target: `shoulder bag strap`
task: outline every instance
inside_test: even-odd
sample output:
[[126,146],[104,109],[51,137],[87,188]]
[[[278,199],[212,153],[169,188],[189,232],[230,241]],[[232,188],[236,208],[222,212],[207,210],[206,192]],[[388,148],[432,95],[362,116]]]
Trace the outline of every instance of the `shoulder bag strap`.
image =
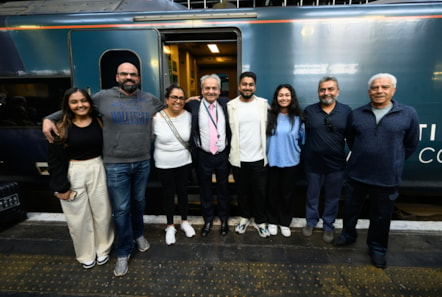
[[161,110],[160,112],[163,117],[173,133],[177,139],[184,147],[190,151],[190,149],[189,144],[182,139],[175,127],[168,116],[164,111],[165,110]]

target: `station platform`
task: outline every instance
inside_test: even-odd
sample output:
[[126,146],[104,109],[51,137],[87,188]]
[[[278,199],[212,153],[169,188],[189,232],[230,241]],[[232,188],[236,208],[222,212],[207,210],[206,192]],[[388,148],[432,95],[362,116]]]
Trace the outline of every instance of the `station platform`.
[[[177,244],[168,247],[164,241],[165,217],[145,217],[145,234],[151,245],[150,249],[144,253],[134,251],[130,260],[128,274],[123,277],[115,277],[112,272],[117,258],[113,253],[108,264],[86,270],[75,260],[73,247],[66,224],[61,213],[59,219],[49,219],[34,216],[0,233],[0,296],[28,297],[41,296],[61,297],[148,296],[158,297],[165,296],[217,296],[221,297],[234,296],[301,296],[305,297],[316,296],[374,296],[397,297],[420,296],[435,297],[442,296],[442,233],[441,222],[424,222],[425,226],[408,221],[393,222],[386,269],[380,269],[371,265],[366,244],[366,221],[358,225],[359,239],[354,245],[337,248],[322,241],[322,229],[315,229],[312,237],[304,237],[301,232],[304,219],[294,219],[291,226],[293,236],[286,238],[279,235],[262,239],[251,225],[243,235],[235,234],[234,229],[237,218],[230,219],[230,233],[226,236],[220,236],[218,221],[205,239],[200,236],[200,230],[203,224],[200,218],[190,218],[197,234],[194,238],[187,238],[177,225]],[[340,231],[338,221],[336,233]]]

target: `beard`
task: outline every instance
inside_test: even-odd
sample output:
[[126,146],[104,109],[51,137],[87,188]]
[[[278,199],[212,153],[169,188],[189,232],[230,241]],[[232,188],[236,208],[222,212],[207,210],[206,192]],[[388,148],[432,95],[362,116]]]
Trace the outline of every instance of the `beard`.
[[320,98],[321,103],[325,105],[331,105],[335,100],[334,98],[330,97],[322,97],[324,98]]
[[248,100],[254,96],[254,93],[249,94],[251,95],[246,95],[242,92],[240,92],[240,94],[244,99]]
[[[130,94],[134,93],[138,88],[138,84],[131,80],[126,80],[123,82],[119,82],[119,87],[127,93]],[[129,81],[135,84],[127,84],[125,83]]]

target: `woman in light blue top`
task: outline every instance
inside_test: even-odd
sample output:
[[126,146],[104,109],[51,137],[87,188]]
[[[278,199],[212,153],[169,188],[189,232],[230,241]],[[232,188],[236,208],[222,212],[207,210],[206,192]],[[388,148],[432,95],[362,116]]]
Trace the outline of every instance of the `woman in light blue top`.
[[300,159],[301,147],[304,143],[305,137],[305,129],[303,112],[298,102],[294,88],[289,84],[281,84],[275,90],[269,116],[267,130],[267,156],[269,164],[268,191],[268,227],[270,235],[277,235],[279,224],[282,236],[289,237],[291,232],[289,227],[292,219],[292,202]]

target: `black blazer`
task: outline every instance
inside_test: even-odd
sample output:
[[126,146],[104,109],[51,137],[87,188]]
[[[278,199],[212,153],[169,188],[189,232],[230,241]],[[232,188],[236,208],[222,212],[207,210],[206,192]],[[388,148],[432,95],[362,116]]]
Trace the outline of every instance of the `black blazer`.
[[[194,100],[190,101],[185,105],[185,109],[191,113],[192,118],[191,127],[190,144],[192,152],[192,157],[195,162],[196,160],[196,153],[198,148],[201,148],[201,144],[199,124],[199,118],[198,120],[200,106],[202,101],[202,97],[200,96],[201,101]],[[224,114],[226,123],[226,149],[230,149],[231,132],[230,128],[229,123],[227,108],[227,103],[229,99],[225,97],[220,97],[216,100],[221,107]]]

